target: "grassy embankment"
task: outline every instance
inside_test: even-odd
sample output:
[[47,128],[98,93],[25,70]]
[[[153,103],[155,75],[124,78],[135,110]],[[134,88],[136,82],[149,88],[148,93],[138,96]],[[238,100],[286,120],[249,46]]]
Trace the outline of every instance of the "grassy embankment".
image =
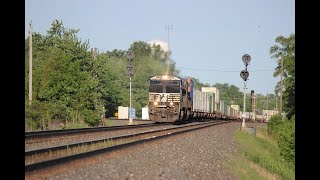
[[253,136],[243,131],[237,131],[234,136],[236,140],[241,146],[241,151],[237,154],[233,155],[230,160],[226,165],[236,176],[242,179],[295,179],[295,169],[294,165],[287,162],[280,156],[280,150],[277,143],[276,139],[267,133],[267,127],[258,127],[256,130],[256,137]]

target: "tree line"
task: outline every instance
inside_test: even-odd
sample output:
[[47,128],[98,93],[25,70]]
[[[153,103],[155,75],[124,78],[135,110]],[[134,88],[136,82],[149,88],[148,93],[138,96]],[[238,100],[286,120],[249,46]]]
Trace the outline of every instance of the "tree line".
[[[26,129],[30,130],[37,129],[47,129],[51,120],[59,120],[64,124],[81,124],[91,126],[95,126],[100,123],[101,117],[105,116],[109,117],[114,115],[119,105],[125,106],[129,106],[129,80],[126,69],[128,63],[126,57],[126,50],[115,50],[104,52],[94,58],[89,49],[89,41],[82,41],[77,37],[78,29],[69,29],[64,27],[62,21],[54,20],[46,35],[35,33],[32,34],[33,40],[33,71],[32,104],[30,107],[28,102],[29,66],[29,36],[25,41],[25,121]],[[143,41],[133,42],[129,48],[135,52],[135,57],[133,63],[136,72],[132,78],[132,106],[136,108],[137,116],[141,116],[141,108],[147,105],[148,97],[148,79],[157,74],[161,74],[168,70],[171,73],[178,73],[175,67],[175,63],[171,61],[166,61],[168,53],[165,53],[160,47],[155,45],[151,46]]]
[[[25,124],[26,130],[47,129],[49,124],[57,120],[65,125],[74,126],[95,126],[100,124],[102,116],[112,117],[117,110],[117,106],[129,106],[129,79],[126,70],[128,64],[126,56],[127,50],[122,50],[116,49],[100,53],[94,58],[89,48],[89,41],[81,41],[77,36],[79,29],[66,28],[61,21],[54,20],[49,29],[45,35],[35,32],[32,35],[33,59],[32,105],[30,107],[28,102],[29,68],[29,37],[25,39]],[[136,115],[141,118],[141,111],[142,107],[146,106],[148,101],[148,79],[155,75],[167,72],[180,76],[180,72],[175,68],[175,62],[170,59],[170,53],[165,53],[159,45],[150,45],[142,41],[135,41],[127,48],[134,51],[135,57],[133,62],[135,74],[132,78],[132,105],[136,110]],[[236,98],[232,99],[232,97],[244,97],[238,87],[224,83],[209,84],[205,84],[194,78],[196,82],[196,87],[209,86],[217,87],[220,91],[220,96],[229,104],[237,104],[241,106],[243,100]],[[261,104],[257,107],[265,108],[264,95],[259,94],[257,99],[261,99]],[[269,109],[275,108],[275,98],[271,98],[270,94]],[[247,111],[251,111],[250,98],[250,94],[247,94]],[[291,94],[285,90],[284,96],[285,100]],[[287,72],[285,84],[290,84],[288,79],[289,75]]]

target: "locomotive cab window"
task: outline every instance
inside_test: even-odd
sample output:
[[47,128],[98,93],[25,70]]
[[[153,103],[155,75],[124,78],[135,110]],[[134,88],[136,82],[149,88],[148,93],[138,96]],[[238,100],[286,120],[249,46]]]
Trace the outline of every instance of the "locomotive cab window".
[[164,80],[162,81],[158,80],[150,80],[149,92],[160,93],[180,93],[180,81],[174,80]]
[[165,85],[166,89],[165,92],[168,93],[180,93],[180,81],[176,81],[172,80],[173,81],[167,81],[166,83],[166,87]]
[[159,82],[161,81],[155,80],[150,80],[149,92],[160,93],[164,92],[163,91],[163,85]]

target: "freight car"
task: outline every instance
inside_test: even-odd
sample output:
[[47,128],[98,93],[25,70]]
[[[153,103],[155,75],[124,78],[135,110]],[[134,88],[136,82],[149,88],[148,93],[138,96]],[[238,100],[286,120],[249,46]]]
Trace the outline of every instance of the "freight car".
[[238,114],[238,110],[230,110],[230,106],[223,102],[224,101],[219,101],[218,89],[214,89],[214,87],[208,87],[202,88],[202,91],[198,90],[194,88],[194,81],[190,78],[180,78],[176,76],[170,75],[172,76],[166,75],[162,76],[155,76],[149,79],[149,100],[148,104],[149,110],[149,117],[151,121],[158,122],[172,122],[188,120],[201,121],[211,119],[228,119],[237,118]]

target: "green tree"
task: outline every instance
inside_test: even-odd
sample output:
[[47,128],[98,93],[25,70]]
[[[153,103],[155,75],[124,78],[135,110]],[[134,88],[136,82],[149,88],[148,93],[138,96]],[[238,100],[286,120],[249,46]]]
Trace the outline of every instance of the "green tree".
[[[35,124],[34,128],[39,128],[41,123],[33,123],[29,121],[45,123],[52,118],[59,119],[66,121],[83,121],[90,125],[95,125],[99,123],[99,114],[101,107],[98,102],[99,96],[96,90],[98,83],[92,75],[92,59],[88,50],[89,42],[82,42],[77,38],[76,34],[79,30],[65,28],[62,22],[55,20],[52,24],[51,28],[47,31],[48,35],[41,35],[37,33],[33,33],[33,95],[34,99],[33,103],[37,108],[26,106],[26,118],[31,124]],[[33,109],[37,109],[41,116],[34,116],[28,119],[28,112],[33,113]],[[26,74],[29,74],[29,59],[26,54]],[[28,81],[26,77],[26,99],[28,99]],[[39,120],[40,117],[46,119],[44,120]],[[29,49],[26,45],[26,52]]]
[[110,58],[112,57],[119,58],[126,58],[126,51],[115,49],[111,51],[107,51],[106,55]]
[[105,114],[108,117],[113,116],[117,109],[118,105],[123,105],[126,101],[126,97],[130,97],[127,94],[126,88],[129,84],[129,80],[128,80],[126,72],[127,60],[122,56],[110,56],[110,52],[105,53],[101,53],[98,57],[94,62],[94,75],[98,81],[98,87],[97,91],[102,95],[100,99],[106,111]]
[[[278,77],[281,73],[281,61],[283,61],[283,107],[285,112],[287,112],[287,117],[290,119],[295,113],[295,34],[291,34],[289,37],[279,36],[278,36],[274,42],[278,43],[270,48],[270,53],[272,58],[276,59],[278,66],[275,68],[274,77]],[[278,91],[276,88],[276,93],[278,93]]]
[[280,149],[280,156],[282,156],[285,161],[289,162],[290,166],[294,168],[295,158],[295,116],[291,116],[293,117],[284,121],[283,120],[282,116],[279,114],[275,115],[273,115],[270,119],[268,123],[268,133],[272,135],[276,138],[278,145]]
[[[240,106],[240,108],[243,108],[243,94],[240,90],[239,88],[234,85],[230,85],[227,83],[217,83],[213,85],[213,86],[218,88],[220,93],[220,100],[224,101],[229,105],[236,104]],[[247,93],[246,100],[246,108],[247,110],[250,109],[249,105],[250,99],[249,99],[250,97]]]
[[145,42],[141,41],[136,41],[135,43],[134,41],[132,45],[131,43],[130,49],[134,52],[135,56],[135,61],[139,61],[141,57],[150,57],[151,55],[152,50],[150,45]]
[[[129,80],[126,67],[128,63],[126,57],[126,50],[120,50],[116,49],[99,54],[95,59],[92,58],[88,41],[83,42],[77,37],[78,29],[73,29],[65,28],[62,21],[54,20],[46,35],[33,32],[33,102],[31,107],[26,103],[26,127],[29,129],[43,129],[47,128],[50,120],[59,120],[71,124],[76,125],[83,122],[91,126],[97,125],[102,114],[104,112],[106,116],[113,116],[118,106],[129,106]],[[147,105],[148,99],[148,81],[151,76],[168,73],[171,74],[178,74],[173,61],[166,61],[167,54],[158,46],[153,46],[141,41],[131,43],[130,49],[135,52],[135,57],[133,62],[135,69],[135,73],[132,79],[132,104],[136,111],[137,116],[141,116],[141,108]],[[25,41],[25,78],[25,97],[27,103],[28,96],[28,72],[29,74],[28,37]]]
[[200,80],[196,78],[191,77],[194,81],[194,88],[197,89],[201,90],[202,87],[209,87],[210,85],[211,84],[205,83],[200,82]]

